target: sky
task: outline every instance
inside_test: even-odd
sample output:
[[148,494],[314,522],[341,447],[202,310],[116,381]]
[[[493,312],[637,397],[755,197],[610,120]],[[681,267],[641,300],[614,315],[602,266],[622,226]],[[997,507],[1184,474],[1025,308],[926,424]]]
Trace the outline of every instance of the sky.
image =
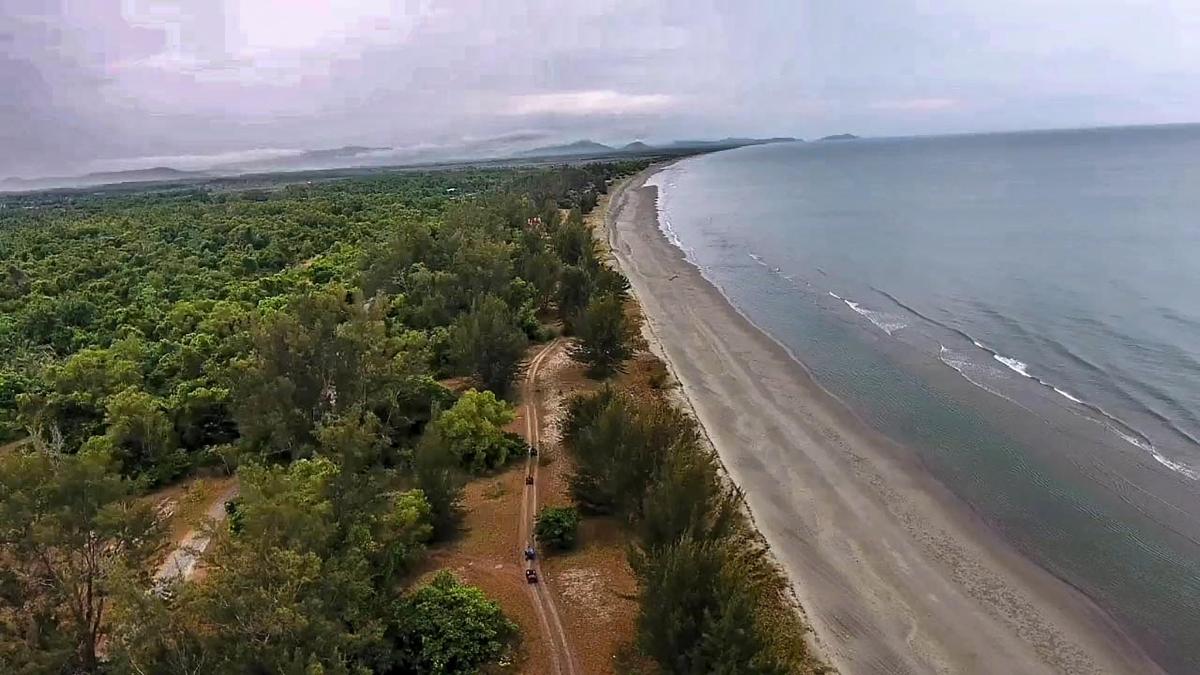
[[251,0],[0,0],[0,178],[165,166],[189,169],[349,144],[391,147],[396,155],[488,153],[582,138],[616,142],[747,136],[896,135],[1200,121],[1200,0]]

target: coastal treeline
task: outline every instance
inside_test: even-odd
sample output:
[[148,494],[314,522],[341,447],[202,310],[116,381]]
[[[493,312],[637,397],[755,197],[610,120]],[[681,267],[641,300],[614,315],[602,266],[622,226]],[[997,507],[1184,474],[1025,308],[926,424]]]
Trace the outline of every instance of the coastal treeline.
[[774,563],[762,539],[747,520],[740,493],[722,476],[717,459],[704,443],[692,419],[661,397],[607,389],[573,399],[563,424],[564,440],[578,464],[569,482],[572,495],[584,513],[616,516],[625,522],[634,540],[629,557],[640,586],[637,647],[666,673],[746,672],[761,673],[814,673],[814,663],[804,643],[805,630],[791,601],[786,579]]
[[[823,673],[823,666],[808,652],[803,624],[793,602],[786,578],[771,557],[765,543],[748,519],[741,494],[727,479],[693,419],[678,408],[664,392],[665,372],[661,371],[648,386],[605,387],[598,392],[580,395],[570,401],[561,427],[564,443],[576,464],[568,486],[578,508],[586,514],[616,517],[626,525],[633,541],[628,558],[640,584],[636,650],[665,673]],[[575,325],[581,339],[575,353],[591,365],[592,375],[603,376],[622,370],[635,345],[626,284],[620,283],[592,298],[589,309]],[[589,237],[587,258],[600,258],[594,239]],[[654,356],[645,356],[662,369]]]
[[[241,192],[204,189],[55,194],[5,199],[0,216],[0,439],[17,442],[0,451],[0,665],[5,672],[470,673],[507,651],[515,629],[494,602],[445,573],[422,585],[412,578],[428,546],[456,531],[463,478],[503,465],[526,450],[520,440],[502,431],[514,414],[506,398],[527,344],[547,338],[559,325],[582,334],[588,360],[601,372],[617,364],[622,323],[604,317],[613,299],[626,296],[625,280],[598,261],[581,218],[612,179],[640,168],[635,162],[578,167],[403,173]],[[235,473],[241,490],[213,537],[194,581],[153,577],[170,541],[152,491],[186,476]],[[459,395],[440,382],[464,377],[472,386]]]

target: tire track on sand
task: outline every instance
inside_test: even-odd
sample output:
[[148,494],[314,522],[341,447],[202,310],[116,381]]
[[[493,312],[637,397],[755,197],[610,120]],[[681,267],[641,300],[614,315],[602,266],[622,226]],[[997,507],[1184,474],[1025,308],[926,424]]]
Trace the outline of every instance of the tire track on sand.
[[[525,562],[526,569],[533,569],[540,582],[527,585],[542,629],[543,637],[550,647],[554,672],[560,675],[576,675],[579,670],[558,612],[555,599],[542,572],[539,558]],[[524,409],[526,439],[530,446],[540,450],[542,425],[540,393],[537,386],[537,378],[541,367],[548,357],[564,346],[563,339],[556,339],[539,351],[529,362],[522,385],[522,405]],[[522,505],[516,553],[520,561],[524,547],[532,545],[533,522],[537,512],[539,462],[537,456],[529,454],[526,458],[526,476],[532,477],[532,483],[527,483]]]

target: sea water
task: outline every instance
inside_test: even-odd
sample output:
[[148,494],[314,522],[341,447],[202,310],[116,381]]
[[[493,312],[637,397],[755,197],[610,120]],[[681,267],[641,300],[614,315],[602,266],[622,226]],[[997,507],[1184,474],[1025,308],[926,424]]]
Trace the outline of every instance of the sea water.
[[672,165],[648,181],[659,188],[660,223],[665,233],[742,312],[794,352],[823,386],[857,411],[869,424],[910,448],[933,473],[1021,551],[1092,598],[1170,671],[1200,673],[1200,125],[764,145],[702,156]]

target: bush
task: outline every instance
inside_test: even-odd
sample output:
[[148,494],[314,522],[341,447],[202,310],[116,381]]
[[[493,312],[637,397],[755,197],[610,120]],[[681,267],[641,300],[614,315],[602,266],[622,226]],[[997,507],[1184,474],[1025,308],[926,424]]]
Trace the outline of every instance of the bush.
[[393,625],[389,630],[394,650],[392,673],[429,673],[433,674],[476,673],[481,665],[499,659],[518,627],[505,617],[498,604],[488,598],[480,589],[462,584],[448,572],[442,571],[426,586],[408,595],[397,605]]
[[475,472],[479,472],[505,464],[514,454],[519,453],[522,444],[502,429],[514,419],[513,409],[508,403],[499,399],[490,391],[481,392],[471,389],[464,393],[454,405],[434,421],[433,429],[459,458],[460,465]]
[[538,542],[555,550],[569,550],[575,547],[577,539],[577,532],[580,518],[576,509],[572,507],[544,507],[538,515],[536,520],[535,533]]

